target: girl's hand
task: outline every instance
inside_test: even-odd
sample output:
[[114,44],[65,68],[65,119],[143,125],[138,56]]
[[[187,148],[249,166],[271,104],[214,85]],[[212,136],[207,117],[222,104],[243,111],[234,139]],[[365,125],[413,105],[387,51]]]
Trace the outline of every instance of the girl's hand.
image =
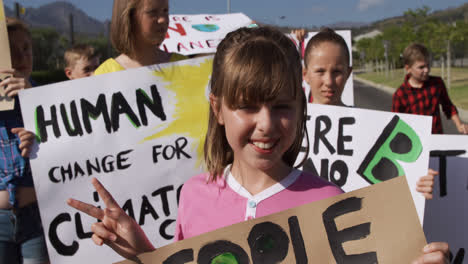
[[96,245],[100,245],[106,244],[123,257],[130,259],[134,258],[136,255],[154,250],[153,246],[146,236],[141,228],[136,221],[126,214],[115,201],[111,195],[97,179],[93,177],[92,183],[101,198],[104,202],[107,208],[101,209],[94,206],[77,200],[71,199],[67,200],[68,205],[102,221],[92,225],[91,229],[94,233],[92,239]]
[[434,242],[429,244],[424,247],[423,252],[424,254],[417,259],[411,264],[449,264],[449,248],[448,243],[444,242]]
[[427,175],[420,178],[419,179],[416,184],[416,190],[422,194],[426,199],[427,200],[431,200],[433,197],[433,193],[432,195],[434,182],[434,177],[439,174],[436,170],[429,169]]
[[21,156],[24,157],[29,157],[33,144],[35,141],[35,134],[21,127],[19,128],[15,128],[11,129],[11,132],[18,135],[20,142],[19,148],[21,152]]
[[5,87],[5,95],[9,97],[13,97],[17,95],[19,91],[20,90],[33,87],[32,86],[30,82],[29,82],[27,78],[20,73],[15,70],[11,69],[13,70],[0,70],[0,73],[3,74],[11,75],[10,77],[5,79],[1,82],[0,83],[0,87]]

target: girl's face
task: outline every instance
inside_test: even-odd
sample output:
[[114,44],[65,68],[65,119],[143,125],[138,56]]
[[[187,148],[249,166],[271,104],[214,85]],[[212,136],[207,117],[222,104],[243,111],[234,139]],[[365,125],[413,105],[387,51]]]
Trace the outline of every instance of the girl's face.
[[234,159],[233,166],[243,168],[258,169],[263,171],[283,169],[286,164],[282,160],[283,155],[290,147],[293,143],[295,138],[299,116],[299,111],[296,100],[286,91],[280,94],[274,101],[257,105],[252,105],[248,104],[242,105],[235,109],[231,109],[222,102],[218,112],[216,105],[217,100],[213,96],[209,97],[217,117],[219,124],[224,126],[227,140],[233,151],[234,155]]
[[310,87],[314,103],[333,105],[343,105],[341,98],[342,93],[347,80],[352,70],[347,59],[342,47],[336,43],[324,42],[313,48],[309,54],[305,54],[308,56],[308,63],[303,70],[303,77],[304,79]]
[[165,37],[168,28],[169,20],[169,13],[168,0],[142,0],[136,12],[136,19],[137,43],[145,43],[158,46],[162,43]]
[[22,77],[29,78],[32,72],[33,58],[32,46],[32,42],[30,37],[27,33],[20,30],[15,30],[8,33],[12,64],[13,69],[15,69]]

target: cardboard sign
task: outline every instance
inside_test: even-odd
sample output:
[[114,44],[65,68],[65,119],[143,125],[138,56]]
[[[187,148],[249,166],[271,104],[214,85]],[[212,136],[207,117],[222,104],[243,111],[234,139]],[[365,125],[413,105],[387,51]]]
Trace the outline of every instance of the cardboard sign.
[[170,18],[169,26],[165,41],[161,44],[160,49],[170,52],[175,52],[185,55],[198,54],[215,53],[218,45],[225,36],[230,32],[242,27],[250,25],[252,20],[240,12],[234,14],[224,14],[176,15],[170,15],[169,20]]
[[[342,100],[344,104],[350,106],[354,106],[354,98],[353,75],[353,71],[349,77],[345,85],[342,95]],[[350,52],[350,60],[349,65],[352,66],[352,44],[351,31],[347,30],[337,30],[336,33],[343,37],[347,45]],[[309,102],[312,102],[313,100],[310,87],[304,80],[303,85],[306,95]],[[301,54],[304,53],[300,46],[298,40],[294,34],[288,34],[289,38],[293,41]],[[319,32],[308,32],[305,37],[304,42],[304,50],[311,38]]]
[[[8,35],[6,23],[6,19],[4,9],[3,1],[0,0],[0,69],[10,69],[12,68],[10,51]],[[0,87],[0,111],[11,110],[14,108],[14,102],[13,98],[5,96],[5,87]],[[8,75],[0,74],[0,83],[4,79],[8,77]]]
[[[309,104],[307,126],[310,145],[309,155],[306,162],[303,166],[303,170],[310,171],[334,183],[347,192],[396,177],[406,175],[421,222],[423,219],[425,198],[416,191],[416,183],[419,178],[427,174],[429,158],[428,148],[430,141],[432,121],[431,117],[403,114],[354,108],[313,104]],[[299,156],[298,161],[302,160],[303,153]]]
[[430,168],[438,171],[439,175],[435,177],[433,199],[426,202],[426,207],[424,221],[424,230],[427,235],[428,241],[445,241],[449,243],[453,259],[451,263],[457,264],[468,263],[468,258],[467,254],[468,246],[468,227],[467,229],[468,217],[467,209],[468,201],[468,136],[460,135],[432,135],[431,150]]
[[212,56],[197,59],[134,69],[54,84],[37,88],[20,91],[20,101],[26,129],[36,132],[39,141],[38,152],[32,155],[31,161],[32,171],[48,248],[52,263],[110,263],[120,259],[111,249],[96,247],[91,240],[91,224],[97,220],[66,206],[66,200],[71,197],[98,206],[103,205],[90,182],[93,176],[102,181],[125,211],[139,223],[154,244],[159,247],[172,241],[181,185],[190,177],[203,171],[200,167],[209,109],[207,90],[212,67]]
[[[399,177],[392,180],[359,190],[315,202],[268,216],[237,224],[179,242],[139,256],[139,263],[237,263],[242,264],[257,263],[410,263],[420,255],[426,242],[404,177]],[[120,264],[136,263],[132,261],[124,261]],[[222,257],[231,261],[220,261]]]

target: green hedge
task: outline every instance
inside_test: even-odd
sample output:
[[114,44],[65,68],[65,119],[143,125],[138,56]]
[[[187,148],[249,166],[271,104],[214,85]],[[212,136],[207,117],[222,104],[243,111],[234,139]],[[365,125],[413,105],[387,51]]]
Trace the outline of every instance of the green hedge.
[[68,80],[63,70],[55,70],[51,71],[34,71],[31,75],[32,80],[33,80],[39,85],[44,85],[63,81]]

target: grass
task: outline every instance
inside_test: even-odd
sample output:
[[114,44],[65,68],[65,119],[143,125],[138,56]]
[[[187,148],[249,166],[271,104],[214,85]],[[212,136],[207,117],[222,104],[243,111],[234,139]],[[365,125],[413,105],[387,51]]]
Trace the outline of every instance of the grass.
[[[468,68],[451,68],[451,87],[448,91],[451,99],[454,104],[458,107],[468,110]],[[388,77],[385,72],[379,72],[359,73],[358,75],[359,77],[370,81],[388,86],[396,89],[400,86],[403,81],[404,77],[404,73],[403,69],[397,69],[388,73]],[[440,76],[442,75],[441,68],[431,68],[431,75]],[[448,83],[446,79],[444,80],[448,89]]]

